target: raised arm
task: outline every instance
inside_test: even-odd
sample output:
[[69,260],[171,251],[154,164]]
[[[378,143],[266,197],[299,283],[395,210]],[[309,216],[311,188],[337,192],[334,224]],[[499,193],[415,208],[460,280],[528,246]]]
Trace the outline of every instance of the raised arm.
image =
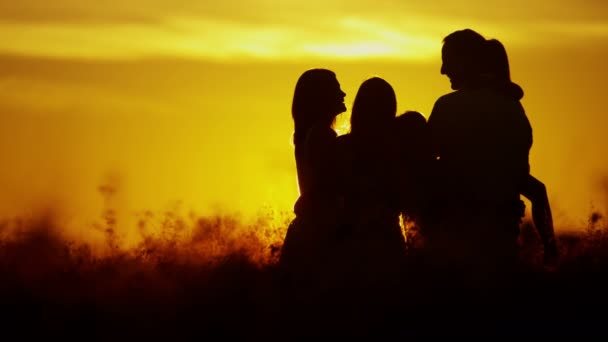
[[557,257],[557,248],[554,233],[553,220],[547,193],[545,185],[540,181],[531,175],[528,175],[522,187],[522,194],[532,202],[532,218],[535,226],[543,242],[545,255],[545,261],[547,262]]

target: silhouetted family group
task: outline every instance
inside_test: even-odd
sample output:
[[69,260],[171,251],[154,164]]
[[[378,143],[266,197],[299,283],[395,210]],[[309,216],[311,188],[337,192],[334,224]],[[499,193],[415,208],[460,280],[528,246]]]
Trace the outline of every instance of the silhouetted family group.
[[441,73],[449,78],[453,92],[438,98],[427,120],[421,113],[410,111],[398,116],[394,89],[382,78],[374,77],[362,82],[354,100],[349,133],[339,137],[332,127],[336,116],[346,111],[343,92],[334,72],[324,69],[312,69],[303,73],[296,84],[292,107],[295,132],[293,137],[300,195],[294,207],[296,216],[289,227],[281,253],[280,264],[286,271],[292,284],[305,287],[350,285],[363,289],[388,282],[406,266],[403,261],[407,245],[399,218],[404,218],[418,227],[423,238],[424,262],[435,266],[432,270],[456,271],[505,270],[517,263],[519,229],[525,207],[520,195],[530,199],[534,224],[544,244],[546,259],[554,258],[557,252],[549,203],[544,184],[531,175],[528,158],[532,142],[532,129],[520,100],[524,96],[521,87],[511,81],[507,54],[502,43],[494,39],[489,40],[473,30],[465,29],[450,34],[443,39]]

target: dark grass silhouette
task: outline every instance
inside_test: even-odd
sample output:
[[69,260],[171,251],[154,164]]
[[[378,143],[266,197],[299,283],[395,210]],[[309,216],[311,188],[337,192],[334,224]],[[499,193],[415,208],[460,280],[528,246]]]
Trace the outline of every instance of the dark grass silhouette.
[[[14,328],[19,335],[40,335],[62,337],[107,337],[131,335],[135,337],[176,337],[184,334],[204,337],[213,333],[227,336],[245,334],[259,335],[270,326],[262,321],[272,308],[270,274],[273,262],[273,246],[264,246],[254,235],[233,237],[237,222],[218,217],[198,220],[192,239],[186,242],[161,236],[145,238],[141,244],[129,251],[115,246],[115,235],[107,234],[107,242],[111,245],[110,252],[102,256],[96,256],[88,245],[67,241],[61,238],[51,217],[45,216],[38,219],[3,223],[4,230],[10,225],[20,225],[21,230],[2,240],[0,247],[0,296],[5,326]],[[266,254],[267,259],[259,259],[258,249]],[[166,224],[165,229],[173,229],[172,225]]]
[[[37,218],[5,220],[0,223],[0,299],[4,334],[14,333],[21,337],[49,337],[91,340],[136,338],[159,340],[192,337],[202,339],[217,336],[241,338],[286,339],[309,334],[326,334],[348,336],[398,335],[403,336],[508,335],[564,336],[606,335],[603,312],[608,305],[608,228],[601,213],[593,212],[585,231],[577,234],[557,234],[561,258],[550,270],[542,265],[542,243],[530,223],[523,223],[521,238],[523,267],[504,283],[466,282],[468,276],[463,274],[434,274],[429,271],[420,244],[411,243],[398,284],[399,292],[388,301],[378,301],[378,289],[359,289],[346,297],[332,297],[330,291],[321,296],[313,312],[298,312],[289,307],[289,294],[282,291],[280,270],[276,266],[281,242],[271,243],[255,234],[256,230],[275,223],[268,216],[249,228],[235,218],[218,216],[197,218],[190,228],[187,220],[172,212],[162,216],[162,233],[146,236],[140,244],[129,249],[119,246],[109,213],[103,215],[107,231],[107,253],[97,254],[89,245],[64,239],[53,215],[44,212]],[[179,239],[177,232],[181,229],[191,229],[192,233],[188,239]]]

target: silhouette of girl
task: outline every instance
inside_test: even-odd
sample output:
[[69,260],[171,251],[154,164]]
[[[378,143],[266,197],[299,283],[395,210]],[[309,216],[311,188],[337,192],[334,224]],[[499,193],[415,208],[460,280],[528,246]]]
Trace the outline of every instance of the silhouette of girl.
[[[554,234],[552,215],[545,185],[536,178],[529,174],[522,184],[521,194],[530,200],[532,207],[532,216],[534,224],[542,240],[544,246],[545,258],[546,263],[552,262],[557,256],[557,249]],[[484,75],[495,90],[509,96],[518,101],[522,99],[524,95],[522,88],[511,81],[509,64],[506,50],[501,42],[495,39],[486,40],[487,54],[487,73]]]
[[396,117],[394,127],[395,133],[397,137],[397,143],[398,151],[397,156],[399,175],[398,179],[399,199],[401,211],[405,216],[420,225],[425,213],[426,208],[429,204],[428,175],[432,160],[431,156],[430,147],[429,134],[426,119],[421,113],[414,111],[408,111]]
[[300,195],[294,207],[296,217],[289,226],[281,252],[280,263],[289,270],[290,274],[303,281],[316,275],[320,266],[330,250],[338,224],[342,202],[337,186],[336,151],[337,133],[331,128],[336,116],[346,110],[344,103],[345,94],[342,90],[334,72],[324,69],[311,69],[302,74],[296,83],[292,106],[292,113],[295,129],[293,137],[299,189]]
[[352,249],[345,251],[356,271],[356,282],[368,287],[378,285],[383,286],[388,277],[396,275],[405,249],[405,240],[399,224],[400,205],[398,179],[399,175],[398,146],[394,128],[397,105],[395,93],[390,84],[381,78],[375,77],[363,82],[358,90],[353,106],[351,118],[351,129],[349,133],[338,138],[339,154],[345,199],[345,209],[350,235],[345,238]]

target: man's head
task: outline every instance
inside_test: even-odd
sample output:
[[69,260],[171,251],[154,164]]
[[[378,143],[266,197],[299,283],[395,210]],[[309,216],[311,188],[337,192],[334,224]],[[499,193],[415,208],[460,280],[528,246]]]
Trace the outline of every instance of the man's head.
[[452,89],[456,90],[461,88],[470,81],[478,78],[483,70],[484,50],[486,40],[482,35],[470,29],[463,29],[465,30],[455,31],[444,38],[442,50],[442,62],[441,73],[447,76],[450,80]]

